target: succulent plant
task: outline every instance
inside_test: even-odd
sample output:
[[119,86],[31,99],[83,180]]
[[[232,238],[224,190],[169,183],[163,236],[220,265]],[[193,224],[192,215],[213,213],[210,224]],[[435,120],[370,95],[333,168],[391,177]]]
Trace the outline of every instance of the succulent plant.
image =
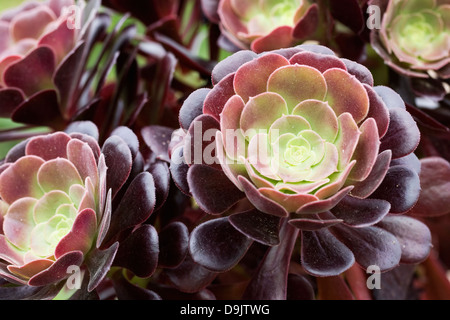
[[450,6],[447,1],[436,0],[422,1],[386,1],[374,0],[369,3],[377,6],[381,9],[382,19],[380,28],[373,28],[371,35],[371,44],[376,51],[384,60],[387,65],[400,74],[410,77],[414,80],[413,89],[420,95],[432,97],[439,100],[449,91],[442,83],[450,78],[450,23]]
[[[251,51],[241,51],[220,62],[213,71],[214,88],[197,90],[185,102],[180,111],[181,128],[174,136],[171,147],[172,174],[179,187],[194,198],[201,209],[213,215],[226,215],[199,225],[191,236],[190,249],[195,261],[212,270],[232,267],[254,239],[267,245],[279,245],[281,237],[293,238],[300,229],[302,242],[301,257],[303,267],[312,274],[319,276],[337,275],[349,268],[355,260],[364,267],[376,263],[383,271],[393,268],[401,261],[421,261],[429,252],[429,231],[421,222],[397,215],[409,211],[418,200],[420,188],[419,177],[420,163],[413,153],[419,142],[419,130],[398,94],[385,86],[373,86],[373,79],[368,69],[352,61],[336,57],[332,51],[322,46],[301,45],[292,48],[256,54]],[[420,234],[424,242],[417,248],[403,240],[403,229]],[[227,253],[216,251],[217,243],[226,233],[236,237]]]
[[222,34],[239,49],[251,49],[256,52],[278,49],[292,46],[297,44],[301,41],[306,39],[315,32],[318,25],[319,17],[319,10],[317,4],[307,0],[269,1],[253,1],[213,0],[211,1],[202,1],[203,6],[205,13],[212,21],[220,23]]
[[[91,292],[97,287],[112,265],[121,266],[142,275],[151,273],[149,259],[154,259],[154,254],[149,254],[140,262],[129,261],[127,243],[141,244],[151,242],[154,247],[158,243],[153,226],[140,227],[152,213],[156,203],[154,181],[151,173],[144,171],[137,147],[137,138],[128,128],[118,127],[100,148],[97,128],[91,122],[74,122],[67,130],[30,138],[12,149],[1,168],[0,183],[0,192],[2,212],[2,227],[0,256],[3,260],[1,267],[1,275],[13,283],[24,286],[24,295],[30,292],[34,295],[39,294],[29,288],[39,288],[44,296],[53,297],[71,274],[69,267],[78,267],[84,272],[85,292]],[[133,234],[125,230],[134,229]],[[119,250],[119,242],[124,245]],[[149,248],[142,246],[144,251]]]

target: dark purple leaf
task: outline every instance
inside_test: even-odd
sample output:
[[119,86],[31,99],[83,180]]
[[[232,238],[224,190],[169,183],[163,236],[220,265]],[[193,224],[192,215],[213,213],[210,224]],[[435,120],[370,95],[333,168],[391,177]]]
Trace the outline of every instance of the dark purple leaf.
[[420,182],[421,190],[418,201],[409,213],[411,215],[421,217],[432,217],[444,215],[450,213],[450,165],[448,161],[439,157],[428,157],[420,160],[421,164]]
[[112,277],[112,280],[114,287],[118,300],[161,300],[161,298],[158,294],[151,290],[137,286],[131,283],[125,278],[124,278],[120,272],[116,272]]
[[165,161],[170,162],[168,151],[169,144],[171,140],[173,130],[172,128],[156,125],[152,125],[142,128],[141,133],[142,137],[147,146],[152,150],[156,157],[160,159]]
[[117,236],[120,232],[127,229],[138,225],[146,221],[153,212],[156,200],[155,190],[155,186],[152,175],[148,172],[142,172],[133,180],[127,189],[118,206],[113,213],[111,219],[111,224],[109,229],[107,238],[111,240],[111,237]]
[[288,276],[288,282],[286,300],[315,300],[315,294],[314,289],[310,281],[303,275],[290,273]]
[[24,95],[20,90],[13,88],[2,88],[4,89],[0,89],[0,117],[11,117],[11,115],[17,106],[18,106],[25,100]]
[[11,286],[0,287],[0,300],[42,300],[53,299],[57,295],[61,288],[66,283],[62,282],[60,284],[51,286],[35,287],[25,285],[21,286],[9,287]]
[[203,112],[203,104],[207,95],[211,89],[207,88],[201,88],[196,90],[187,97],[184,101],[180,109],[179,114],[179,122],[182,129],[188,130],[191,124],[196,117],[200,116]]
[[373,226],[361,228],[353,228],[342,225],[338,225],[331,228],[333,234],[349,248],[353,253],[357,262],[365,269],[372,265],[379,267],[381,271],[386,271],[398,266],[402,254],[400,242],[390,233],[378,227]]
[[405,103],[399,94],[392,89],[386,86],[379,85],[372,88],[375,90],[375,91],[381,98],[389,110],[396,108],[406,109],[406,107]]
[[280,217],[270,215],[263,213],[256,209],[235,214],[229,216],[229,222],[238,230],[252,239],[266,245],[271,246],[278,245],[280,241],[279,237]]
[[354,255],[349,248],[335,238],[328,229],[323,229],[316,231],[301,231],[301,259],[302,265],[307,272],[315,276],[324,277],[335,276],[340,274],[352,266],[355,261]]
[[69,134],[78,133],[84,134],[89,136],[97,140],[99,139],[99,133],[98,128],[93,122],[89,121],[74,121],[76,122],[71,122],[66,128],[64,131]]
[[331,0],[330,3],[330,10],[333,17],[348,27],[354,32],[357,33],[361,32],[365,25],[365,21],[362,10],[357,1],[353,0]]
[[417,147],[420,141],[420,132],[416,123],[409,112],[401,108],[393,108],[389,110],[390,118],[389,128],[385,136],[381,139],[380,152],[388,149],[392,149],[392,159],[403,157],[413,152]]
[[401,260],[402,263],[412,263],[416,264],[421,262],[427,258],[430,252],[432,245],[431,240],[431,235],[430,231],[426,225],[418,220],[407,216],[388,216],[381,221],[377,226],[387,231],[395,236],[398,240],[401,246],[402,253]]
[[126,268],[132,271],[136,276],[144,278],[149,277],[154,273],[158,264],[159,244],[158,234],[155,228],[151,225],[142,225],[131,233],[130,235],[121,242],[113,263],[114,266],[118,266]]
[[420,184],[419,175],[413,170],[405,166],[399,165],[389,168],[389,169],[383,181],[376,191],[371,194],[370,198],[386,200],[391,204],[391,213],[403,213],[411,209],[417,203],[420,193]]
[[105,158],[106,165],[108,169],[107,180],[107,189],[112,188],[112,197],[114,198],[117,193],[123,185],[127,180],[130,174],[132,166],[132,155],[127,143],[123,139],[118,136],[110,136],[104,143],[102,149],[102,153],[104,154]]
[[314,231],[319,230],[323,228],[327,228],[336,224],[344,222],[342,219],[337,219],[330,211],[326,211],[318,214],[305,214],[298,218],[296,217],[289,220],[289,223],[301,230],[306,231]]
[[186,195],[190,196],[190,190],[187,178],[189,167],[185,162],[183,151],[183,146],[175,149],[172,153],[171,160],[169,168],[172,178],[176,186]]
[[223,213],[229,209],[245,196],[229,179],[224,172],[207,165],[197,164],[193,164],[189,169],[187,177],[190,190],[199,207],[206,212],[212,214],[219,214]]
[[189,250],[193,260],[204,267],[212,271],[219,272],[227,271],[236,265],[244,255],[252,243],[252,240],[234,228],[229,222],[227,217],[210,220],[199,225],[192,231],[189,242]]
[[162,161],[157,161],[152,164],[148,170],[152,175],[155,183],[156,200],[155,211],[159,209],[165,202],[168,196],[169,191],[170,187],[170,173],[169,169],[168,164]]
[[371,87],[373,87],[374,83],[373,75],[369,69],[363,65],[352,60],[347,59],[342,57],[341,61],[346,65],[347,70],[350,74],[355,76],[361,83],[366,84]]
[[287,292],[287,281],[290,259],[291,261],[292,252],[296,242],[299,230],[284,221],[280,231],[280,245],[270,247],[252,278],[243,295],[243,299],[260,300],[285,300]]
[[349,196],[345,196],[331,211],[338,219],[342,219],[345,224],[355,227],[363,227],[375,224],[388,214],[391,206],[390,203],[384,200],[374,199],[360,199]]
[[386,272],[382,274],[382,284],[380,289],[375,290],[371,291],[375,300],[407,300],[412,299],[417,301],[419,292],[414,293],[412,288],[413,284],[414,276],[416,269],[416,265],[401,265],[391,270]]
[[133,160],[134,159],[139,151],[139,141],[136,135],[130,128],[124,126],[120,126],[116,128],[111,132],[110,136],[116,135],[120,137],[125,142],[126,142],[131,152],[132,156]]
[[245,63],[250,61],[256,58],[257,54],[252,51],[248,50],[241,50],[219,62],[214,68],[212,72],[212,80],[214,85],[218,83],[227,76],[237,71],[237,69]]
[[100,283],[104,278],[109,271],[115,257],[119,244],[120,243],[116,242],[106,249],[101,250],[97,248],[93,248],[89,253],[85,260],[86,265],[90,275],[89,283],[87,288],[89,292],[95,289]]
[[319,22],[319,10],[317,4],[312,4],[303,15],[303,17],[298,21],[293,30],[292,34],[294,38],[300,39],[304,39],[311,36],[316,30],[318,26]]
[[186,225],[181,222],[176,221],[169,224],[163,228],[159,234],[159,241],[160,251],[158,263],[160,267],[167,268],[176,268],[182,263],[185,258],[188,251],[189,234],[189,230],[187,229]]
[[71,275],[67,271],[69,267],[73,265],[78,266],[82,265],[83,259],[83,253],[80,251],[71,251],[63,255],[53,263],[50,267],[39,273],[30,278],[28,284],[32,286],[42,286],[56,283],[60,281],[69,277]]
[[394,166],[399,165],[405,166],[413,170],[419,174],[420,177],[421,169],[421,160],[417,157],[415,153],[412,153],[408,155],[407,156],[395,159],[391,161],[390,166]]

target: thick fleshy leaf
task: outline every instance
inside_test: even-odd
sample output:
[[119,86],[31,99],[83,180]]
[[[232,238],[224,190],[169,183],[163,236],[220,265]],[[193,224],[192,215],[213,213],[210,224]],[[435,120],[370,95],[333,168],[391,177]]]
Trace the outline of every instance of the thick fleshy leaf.
[[288,283],[286,299],[289,300],[303,300],[301,301],[310,300],[315,300],[315,292],[312,284],[310,280],[305,276],[300,274],[288,273]]
[[189,235],[189,231],[185,224],[178,221],[176,221],[169,224],[162,229],[159,234],[159,249],[158,266],[165,268],[174,268],[180,265],[187,255],[188,249]]
[[337,68],[326,70],[323,75],[326,81],[326,85],[328,89],[326,99],[335,112],[337,116],[341,115],[342,113],[349,112],[357,123],[361,122],[366,117],[369,110],[369,99],[366,91],[361,83],[353,76],[341,69]]
[[184,153],[183,147],[179,147],[172,152],[171,160],[169,168],[171,175],[173,181],[178,188],[186,195],[190,195],[189,185],[187,180],[187,176],[189,168],[185,161]]
[[[298,39],[303,39],[313,35],[317,28],[320,20],[319,15],[319,8],[317,4],[312,4],[303,15],[302,17],[296,24],[293,31],[293,36]],[[305,5],[305,3],[302,4]]]
[[331,210],[337,204],[352,190],[353,186],[348,186],[327,199],[314,201],[306,204],[300,208],[296,212],[297,214],[310,213],[317,213]]
[[98,170],[96,160],[94,154],[92,150],[88,144],[77,139],[72,139],[67,146],[67,158],[74,164],[78,171],[81,177],[82,181],[86,181],[85,180],[88,176],[94,184],[94,186],[97,186],[99,178],[98,175]]
[[371,87],[373,87],[374,83],[373,75],[369,69],[363,65],[354,61],[344,58],[340,60],[345,64],[347,72],[356,77],[356,79],[360,81],[361,83],[369,85]]
[[288,216],[288,211],[279,204],[272,200],[262,195],[256,187],[247,179],[239,175],[238,179],[243,187],[245,194],[249,200],[259,211],[281,217],[285,217]]
[[344,223],[353,227],[364,227],[372,225],[382,220],[389,212],[391,206],[390,203],[384,200],[372,199],[360,199],[349,196],[345,196],[331,211],[336,218],[342,219]]
[[201,224],[192,231],[189,242],[189,248],[192,258],[195,262],[212,271],[221,272],[228,270],[235,266],[240,260],[246,252],[252,243],[252,240],[234,228],[229,222],[227,217],[210,220]]
[[294,41],[292,34],[294,29],[290,26],[283,25],[285,26],[280,26],[274,29],[268,34],[262,37],[255,39],[251,44],[251,49],[258,53],[263,53],[263,52],[291,46]]
[[80,266],[83,261],[83,253],[80,251],[73,251],[65,254],[55,261],[50,267],[43,271],[35,275],[29,280],[28,284],[32,286],[42,286],[51,284],[56,283],[70,276],[71,275],[67,271],[70,266]]
[[307,204],[318,201],[318,199],[316,196],[309,194],[290,194],[286,193],[270,188],[260,188],[259,191],[261,195],[266,197],[280,204],[283,208],[289,212],[295,212]]
[[376,191],[371,194],[370,198],[387,200],[391,205],[390,213],[403,213],[411,209],[417,203],[420,193],[420,184],[419,175],[411,169],[405,166],[398,165],[390,168],[387,172],[385,178]]
[[233,74],[229,74],[213,87],[213,89],[208,92],[205,98],[203,106],[203,113],[208,114],[214,117],[218,121],[220,121],[220,115],[228,99],[232,97],[235,93],[233,86],[233,83],[235,75]]
[[89,272],[90,277],[88,287],[88,292],[90,292],[96,288],[101,282],[109,271],[119,246],[119,242],[116,242],[106,249],[102,250],[95,248],[91,250],[85,260],[86,265]]
[[142,137],[147,146],[152,150],[156,157],[160,159],[168,162],[170,161],[168,153],[169,144],[173,133],[173,129],[168,127],[156,125],[152,125],[142,128],[141,133]]
[[400,242],[390,233],[378,227],[373,226],[361,228],[353,228],[342,225],[338,225],[331,228],[333,234],[349,248],[353,253],[357,262],[365,269],[372,265],[375,265],[379,267],[381,271],[386,271],[394,268],[399,264],[402,252]]
[[287,65],[290,63],[282,56],[277,54],[270,53],[259,56],[258,58],[248,62],[241,66],[236,72],[234,80],[234,86],[235,92],[243,98],[244,102],[247,102],[249,98],[267,91],[267,81],[272,73],[279,68]]
[[285,300],[287,292],[287,280],[289,268],[289,263],[291,259],[293,249],[297,240],[298,230],[292,226],[284,222],[280,231],[280,245],[270,247],[266,253],[263,260],[258,267],[246,289],[243,295],[242,299],[265,300]]
[[44,163],[43,159],[33,156],[28,156],[20,159],[6,169],[0,176],[0,194],[2,199],[8,203],[12,203],[19,198],[28,197],[39,198],[44,194],[38,183],[38,171]]
[[69,193],[70,186],[76,184],[84,185],[84,184],[76,168],[69,160],[62,158],[58,158],[51,160],[44,163],[39,170],[37,178],[40,185],[43,191],[47,192],[53,190],[60,190]]
[[244,63],[251,61],[257,57],[257,55],[255,52],[248,50],[240,50],[234,54],[220,61],[214,68],[212,72],[212,80],[214,85],[219,82],[228,75],[233,73],[237,71]]
[[418,201],[409,213],[414,216],[423,217],[430,217],[439,216],[450,213],[450,207],[449,203],[450,195],[450,165],[448,161],[439,157],[428,157],[420,160],[421,164],[420,180],[421,190]]
[[280,218],[275,216],[269,215],[261,212],[255,209],[252,210],[235,214],[229,216],[229,222],[238,230],[252,239],[265,245],[272,246],[280,244],[279,234],[278,236],[280,225]]
[[315,276],[324,277],[335,276],[340,274],[349,268],[354,264],[355,260],[353,253],[349,249],[349,248],[335,238],[328,229],[324,229],[316,231],[302,231],[301,236],[301,261],[302,265],[307,272]]
[[349,163],[357,146],[361,133],[355,121],[352,116],[348,113],[342,113],[338,118],[339,129],[338,134],[334,143],[338,151],[339,159],[338,165],[338,169],[341,170]]
[[289,60],[290,64],[294,64],[305,65],[313,67],[323,73],[327,70],[333,68],[339,68],[345,70],[347,70],[344,62],[340,59],[334,56],[326,55],[315,53],[308,51],[303,51],[296,54]]
[[40,40],[38,46],[46,46],[51,47],[55,55],[56,63],[62,61],[66,54],[74,47],[75,41],[75,28],[68,28],[68,23],[69,25],[71,20],[67,19],[60,22],[59,26],[52,31],[44,35]]
[[398,240],[401,246],[402,253],[401,260],[402,263],[420,263],[428,257],[432,246],[431,232],[425,224],[413,218],[406,216],[388,216],[381,221],[377,226],[393,234]]
[[20,90],[13,88],[2,88],[4,89],[0,89],[0,116],[3,117],[11,117],[11,115],[15,108],[19,106],[24,100],[24,96],[22,92]]
[[96,214],[94,210],[89,208],[85,209],[78,214],[73,224],[71,231],[65,236],[61,239],[55,249],[55,258],[58,259],[67,253],[75,250],[83,252],[83,255],[87,253],[91,247],[95,235],[97,230],[97,223]]
[[107,189],[112,188],[113,192],[113,198],[128,178],[131,171],[132,163],[132,157],[131,152],[126,142],[121,138],[117,136],[110,136],[104,143],[102,149],[102,153],[105,158],[105,162],[109,172],[114,172],[114,174],[107,174]]
[[27,96],[29,96],[41,90],[49,89],[53,87],[52,77],[55,69],[55,59],[53,51],[49,48],[44,46],[36,49],[20,61],[10,66],[4,73],[4,81],[7,86],[20,88]]
[[[119,126],[114,129],[110,134],[110,136],[116,135],[120,137],[125,142],[126,142],[131,152],[133,160],[134,159],[135,159],[139,151],[140,146],[138,138],[134,132],[129,128],[125,126]],[[170,132],[171,134],[171,130],[167,130]],[[164,134],[163,137],[164,139]]]
[[364,84],[364,88],[366,89],[368,95],[370,106],[369,111],[367,115],[368,118],[374,118],[376,122],[378,130],[379,136],[380,138],[384,136],[388,129],[390,120],[389,116],[389,112],[386,106],[382,100],[370,85]]
[[164,203],[167,199],[170,187],[170,173],[169,168],[167,163],[161,161],[157,161],[152,164],[148,170],[152,175],[155,183],[156,201],[155,210],[158,210]]
[[35,137],[30,139],[26,147],[26,154],[40,157],[45,160],[49,160],[59,158],[57,157],[67,158],[67,145],[71,138],[66,133],[60,132],[56,133],[42,136]]
[[299,218],[293,218],[289,220],[289,223],[301,230],[306,231],[316,231],[324,228],[328,228],[336,224],[344,222],[342,219],[338,219],[334,216],[329,211],[325,211],[317,214],[308,214],[303,217]]
[[7,267],[10,272],[24,279],[28,279],[32,277],[38,273],[50,267],[54,264],[54,261],[47,259],[38,259],[27,263],[22,266],[18,266],[10,265]]
[[34,208],[34,216],[33,214],[34,222],[37,224],[45,222],[52,218],[56,213],[57,209],[62,205],[67,204],[71,204],[71,198],[65,192],[58,190],[52,190],[45,193],[44,196],[38,199]]
[[110,227],[108,233],[109,237],[115,237],[122,231],[140,224],[146,221],[153,212],[156,203],[155,186],[152,175],[148,172],[142,172],[131,182],[116,209],[112,214]]
[[[245,139],[243,134],[241,130],[239,130],[240,126],[240,121],[243,109],[244,109],[245,105],[241,97],[237,95],[235,95],[228,100],[225,106],[221,115],[220,122],[220,129],[221,131],[223,144],[225,148],[227,156],[228,156],[232,159],[238,160],[239,156],[246,156],[245,146]],[[217,142],[217,136],[216,139]]]
[[381,139],[380,152],[391,148],[392,152],[392,158],[395,159],[405,156],[413,152],[420,142],[420,132],[416,122],[414,120],[410,113],[401,108],[393,108],[389,110],[390,116],[390,121],[388,130],[384,137]]
[[155,270],[158,264],[159,245],[158,234],[155,228],[151,225],[143,225],[138,228],[120,243],[119,250],[117,251],[113,265],[126,268],[132,271],[136,276],[145,278],[151,276]]
[[37,201],[36,199],[27,197],[28,198],[22,198],[12,203],[3,219],[3,233],[11,243],[20,248],[27,250],[30,242],[30,235],[32,230],[35,225],[33,218],[33,210]]
[[388,109],[390,110],[394,108],[397,108],[406,109],[405,103],[399,94],[390,88],[389,87],[378,85],[380,86],[377,86],[373,87],[374,90],[383,101]]
[[193,120],[197,117],[202,114],[203,109],[203,105],[207,95],[211,89],[207,88],[201,88],[196,90],[187,97],[184,101],[180,109],[179,114],[179,122],[182,129],[188,130]]
[[[325,81],[324,77],[317,69],[303,65],[288,65],[290,66],[281,67],[271,74],[267,84],[268,91],[274,92],[280,94],[286,101],[288,107],[289,113],[301,102],[308,99],[324,100],[327,93],[327,84]],[[332,69],[336,71],[341,69]]]
[[187,177],[191,193],[201,209],[211,214],[221,214],[229,209],[240,200],[244,198],[245,196],[228,178],[222,171],[206,165],[201,165],[195,164],[189,169]]
[[47,25],[54,21],[56,17],[52,10],[47,6],[39,6],[30,10],[23,11],[16,15],[11,22],[11,34],[14,40],[17,41],[27,38],[31,38],[38,39],[45,29]]

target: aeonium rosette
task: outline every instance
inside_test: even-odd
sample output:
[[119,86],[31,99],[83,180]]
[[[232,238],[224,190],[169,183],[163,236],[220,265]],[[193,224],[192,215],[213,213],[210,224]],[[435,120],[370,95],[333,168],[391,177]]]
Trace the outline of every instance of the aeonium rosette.
[[[312,45],[302,45],[297,47],[256,54],[250,51],[241,51],[219,63],[213,71],[213,88],[196,90],[185,102],[180,112],[181,130],[174,136],[171,147],[172,175],[180,188],[193,196],[200,208],[213,215],[224,214],[223,218],[213,219],[200,225],[192,234],[191,251],[196,261],[212,269],[221,268],[215,261],[222,259],[209,251],[219,253],[204,241],[206,232],[211,238],[219,223],[230,224],[250,239],[271,245],[280,243],[280,226],[288,222],[290,227],[302,231],[302,263],[306,270],[315,275],[336,275],[350,267],[356,259],[362,265],[372,262],[384,270],[392,268],[401,261],[423,259],[429,251],[429,232],[423,224],[412,219],[394,215],[407,212],[417,201],[420,188],[419,177],[420,163],[413,153],[418,144],[420,136],[418,128],[399,95],[387,87],[373,85],[373,78],[368,69],[347,59],[340,59],[328,48]],[[424,238],[423,244],[412,250],[401,232],[402,228],[414,230]],[[241,239],[243,247],[231,254],[228,267],[245,252],[248,242]],[[199,150],[203,152],[200,163],[195,160]],[[389,221],[390,228],[381,225],[381,221]]]
[[[53,297],[75,269],[70,268],[79,267],[84,285],[84,292],[92,292],[106,275],[112,265],[122,266],[135,271],[135,264],[122,260],[130,260],[126,252],[120,249],[118,244],[123,241],[125,247],[128,242],[140,243],[145,242],[154,252],[155,230],[150,225],[139,228],[152,212],[155,206],[155,186],[151,173],[143,171],[143,164],[138,147],[138,139],[129,128],[119,127],[104,141],[103,146],[99,146],[97,126],[90,122],[74,122],[66,130],[31,138],[13,148],[7,155],[0,174],[0,195],[2,230],[0,237],[0,275],[8,281],[26,287],[43,288],[43,297]],[[147,277],[152,271],[149,261],[154,259],[154,253],[144,257],[147,252],[139,252],[143,256],[140,263],[147,263],[146,267],[138,266],[137,273]],[[39,292],[25,290],[19,299]],[[121,233],[132,227],[137,233]],[[1,294],[8,294],[8,288],[1,288]]]
[[223,35],[237,47],[243,49],[251,49],[256,52],[278,49],[292,46],[306,39],[315,32],[319,21],[318,5],[308,0],[299,0],[277,1],[264,0],[258,1],[253,0],[249,1],[221,0],[207,0],[203,2],[203,8],[206,14],[211,20],[220,24]]
[[[371,31],[371,44],[379,55],[385,60],[386,64],[398,73],[413,78],[413,89],[420,95],[441,97],[450,90],[442,84],[450,78],[450,4],[444,0],[403,0],[399,1],[379,0],[373,0],[368,4],[376,6],[381,9],[382,19],[380,28],[376,28]],[[430,86],[435,89],[430,90]]]

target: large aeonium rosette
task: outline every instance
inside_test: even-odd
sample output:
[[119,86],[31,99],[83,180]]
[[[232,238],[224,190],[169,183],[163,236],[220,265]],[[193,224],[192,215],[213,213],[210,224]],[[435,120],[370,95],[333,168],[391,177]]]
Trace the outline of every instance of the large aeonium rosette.
[[448,79],[450,75],[449,67],[450,59],[450,5],[448,1],[436,0],[404,0],[400,1],[374,0],[369,4],[378,6],[381,10],[382,17],[381,26],[372,30],[371,37],[371,43],[377,52],[394,71],[410,77],[417,78],[414,88],[422,94],[426,94],[431,89],[425,90],[431,85],[421,84],[424,79],[434,79],[431,86],[443,89],[435,82]]
[[[219,19],[221,28],[224,35],[236,46],[243,49],[251,49],[256,52],[271,50],[292,46],[307,38],[315,32],[318,25],[318,5],[308,0],[271,1],[269,0],[255,1],[213,0],[211,1],[203,1],[203,6],[206,13],[213,20]],[[217,13],[212,11],[217,7]]]
[[[185,102],[180,112],[180,126],[188,131],[174,136],[171,147],[173,178],[180,188],[193,196],[202,209],[211,214],[225,214],[232,225],[251,239],[272,245],[279,243],[278,230],[280,221],[289,221],[289,225],[302,231],[302,261],[305,268],[314,275],[333,275],[343,271],[356,260],[365,266],[370,260],[386,271],[399,263],[402,250],[392,234],[398,235],[397,228],[404,224],[406,229],[413,230],[428,238],[426,228],[416,221],[393,215],[407,212],[417,201],[420,188],[418,173],[421,165],[413,153],[420,139],[418,128],[399,95],[387,87],[373,85],[373,79],[368,69],[354,62],[336,57],[329,49],[319,46],[302,45],[297,47],[258,54],[248,51],[242,51],[219,63],[213,71],[214,88],[197,90]],[[201,250],[200,242],[204,245],[206,225],[220,224],[211,220],[194,231],[191,250],[198,261],[203,261],[206,250]],[[428,240],[418,254],[407,259],[408,245],[404,247],[402,260],[423,259],[428,251]],[[357,238],[376,250],[363,250],[355,244]],[[214,135],[215,161],[209,159],[211,140]],[[388,232],[379,225],[384,218],[392,228]],[[202,163],[195,162],[198,149],[203,151]],[[199,127],[205,135],[200,143],[197,139]],[[208,258],[206,264],[210,267],[215,264]],[[179,164],[180,157],[185,159],[186,164]]]

